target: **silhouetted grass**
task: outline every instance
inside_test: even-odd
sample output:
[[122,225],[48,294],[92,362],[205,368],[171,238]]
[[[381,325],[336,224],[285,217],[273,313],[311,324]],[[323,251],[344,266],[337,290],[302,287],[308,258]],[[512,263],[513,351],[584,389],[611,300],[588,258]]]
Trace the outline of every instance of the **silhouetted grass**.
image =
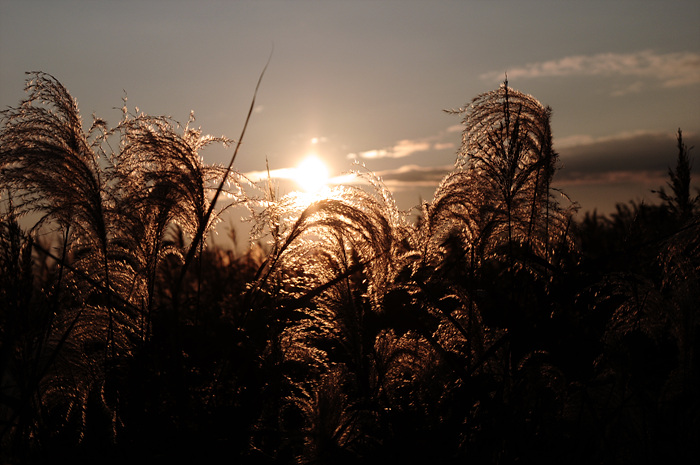
[[[464,132],[454,171],[445,178],[415,224],[396,208],[390,191],[370,173],[362,173],[371,188],[337,187],[315,195],[249,195],[252,188],[234,169],[236,148],[227,167],[205,165],[199,152],[211,143],[231,144],[227,138],[213,138],[168,119],[125,110],[114,128],[98,118],[85,133],[76,102],[53,76],[32,72],[26,100],[2,113],[0,160],[1,221],[0,234],[0,427],[2,460],[9,463],[144,462],[181,463],[228,461],[258,463],[640,462],[685,459],[697,453],[700,406],[697,399],[700,274],[697,203],[689,195],[689,156],[679,133],[679,164],[669,175],[673,195],[661,191],[662,206],[622,204],[610,218],[588,213],[580,223],[571,218],[576,204],[560,205],[561,195],[550,187],[558,165],[549,123],[551,110],[505,84],[452,112],[463,116]],[[249,206],[256,234],[271,238],[266,246],[255,245],[240,256],[205,241],[223,208],[217,199],[226,193],[230,204]]]

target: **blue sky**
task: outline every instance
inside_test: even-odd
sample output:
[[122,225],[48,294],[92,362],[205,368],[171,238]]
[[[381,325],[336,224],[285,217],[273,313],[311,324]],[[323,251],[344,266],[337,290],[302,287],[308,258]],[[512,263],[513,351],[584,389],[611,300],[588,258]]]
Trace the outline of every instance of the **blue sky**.
[[[336,175],[351,169],[355,159],[383,177],[404,210],[431,196],[438,182],[452,166],[461,138],[458,118],[441,110],[463,106],[478,94],[496,88],[507,73],[510,85],[553,108],[552,130],[562,166],[554,182],[585,210],[611,211],[616,203],[637,200],[656,201],[650,190],[665,183],[667,167],[675,162],[675,131],[682,127],[687,144],[700,147],[700,2],[694,1],[265,1],[78,1],[0,0],[0,106],[16,105],[23,96],[24,71],[41,70],[56,76],[78,101],[85,120],[93,113],[116,125],[125,91],[130,105],[150,114],[165,114],[185,123],[192,109],[204,133],[238,138],[257,79],[273,48],[272,58],[258,96],[256,109],[235,168],[249,174],[264,170],[266,158],[273,173],[282,176],[311,152],[316,152]],[[231,151],[209,148],[201,154],[210,164],[227,162]],[[280,180],[280,190],[294,188]]]

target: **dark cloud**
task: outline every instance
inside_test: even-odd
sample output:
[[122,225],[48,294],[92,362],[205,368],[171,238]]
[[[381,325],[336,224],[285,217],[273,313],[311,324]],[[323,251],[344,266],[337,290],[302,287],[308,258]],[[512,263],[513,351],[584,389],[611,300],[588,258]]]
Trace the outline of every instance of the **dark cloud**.
[[[639,132],[596,139],[579,136],[560,141],[561,149],[555,144],[555,148],[560,154],[560,169],[556,174],[554,180],[556,186],[571,186],[625,184],[630,186],[639,185],[641,189],[661,185],[667,181],[669,167],[674,168],[677,155],[675,134]],[[435,186],[453,169],[453,165],[425,166],[412,164],[393,169],[374,172],[388,186],[394,188],[403,188]],[[691,147],[700,145],[698,136],[684,134],[684,141],[687,146]],[[695,185],[698,178],[698,166],[694,165]],[[691,160],[696,151],[691,149]]]
[[[700,54],[692,52],[659,53],[651,49],[630,53],[603,53],[592,55],[581,55],[569,56],[558,59],[541,62],[535,62],[507,71],[510,79],[577,76],[622,76],[630,79],[631,83],[624,90],[615,92],[618,95],[638,92],[642,90],[644,86],[641,80],[656,81],[664,87],[676,87],[700,84]],[[503,78],[500,71],[484,73],[480,78],[488,80],[499,80]]]
[[[587,141],[583,143],[565,146],[559,149],[555,143],[555,149],[559,152],[561,168],[555,176],[556,183],[561,185],[574,184],[591,184],[625,182],[647,182],[656,181],[667,176],[668,168],[674,167],[677,155],[675,134],[647,133],[632,134]],[[684,143],[690,147],[698,144],[698,137],[693,135],[689,136],[684,135]]]

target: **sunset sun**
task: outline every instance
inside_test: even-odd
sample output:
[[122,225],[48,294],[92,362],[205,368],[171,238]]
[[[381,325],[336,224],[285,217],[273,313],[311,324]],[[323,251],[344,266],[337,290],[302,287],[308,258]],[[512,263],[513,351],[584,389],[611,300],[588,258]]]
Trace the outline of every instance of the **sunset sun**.
[[301,189],[307,192],[314,192],[322,188],[327,184],[329,175],[327,167],[319,158],[314,155],[309,155],[297,166],[294,180]]

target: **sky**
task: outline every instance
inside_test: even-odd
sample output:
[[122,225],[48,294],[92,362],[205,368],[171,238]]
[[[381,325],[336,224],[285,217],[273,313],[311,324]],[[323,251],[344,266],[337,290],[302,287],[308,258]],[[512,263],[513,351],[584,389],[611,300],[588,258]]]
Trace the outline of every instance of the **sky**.
[[[40,70],[54,75],[78,101],[87,128],[93,114],[117,125],[124,96],[128,106],[153,115],[167,115],[185,124],[192,110],[203,133],[238,139],[261,71],[272,56],[258,93],[253,115],[234,168],[253,177],[269,168],[272,176],[285,177],[310,153],[318,155],[335,179],[360,165],[380,176],[405,211],[431,198],[439,182],[453,166],[461,140],[461,118],[442,110],[462,107],[479,94],[496,89],[507,75],[510,86],[553,108],[552,133],[561,164],[553,183],[581,206],[580,211],[612,212],[616,203],[658,201],[650,190],[666,184],[668,167],[676,165],[676,131],[681,127],[686,145],[700,147],[700,4],[697,0],[535,1],[427,1],[276,1],[146,0],[134,1],[0,0],[0,107],[16,106],[24,96],[25,71]],[[227,163],[233,150],[213,147],[201,153],[206,163]],[[281,195],[297,187],[283,179],[278,184]],[[694,184],[700,179],[696,161]]]

